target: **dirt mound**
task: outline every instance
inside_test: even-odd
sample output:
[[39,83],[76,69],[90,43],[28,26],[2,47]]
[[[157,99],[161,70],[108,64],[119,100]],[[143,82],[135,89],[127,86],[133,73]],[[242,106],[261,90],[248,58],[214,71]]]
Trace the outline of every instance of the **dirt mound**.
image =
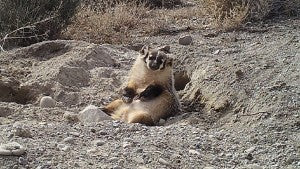
[[[164,122],[159,126],[149,127],[138,124],[126,124],[112,120],[102,121],[96,124],[85,124],[75,121],[68,121],[64,116],[77,114],[87,106],[91,104],[101,107],[118,96],[119,87],[126,79],[127,73],[138,52],[118,46],[93,44],[77,41],[48,41],[0,54],[0,144],[16,142],[27,148],[23,156],[0,158],[0,166],[6,168],[174,168],[202,168],[206,167],[223,168],[299,168],[299,121],[300,87],[299,22],[295,20],[285,24],[276,23],[268,26],[266,31],[261,32],[249,31],[217,34],[213,37],[201,36],[208,32],[192,32],[193,45],[180,46],[177,40],[181,35],[148,38],[144,43],[169,44],[176,59],[175,81],[183,107],[183,113]],[[38,103],[40,96],[50,95],[57,103],[55,108],[40,108]]]

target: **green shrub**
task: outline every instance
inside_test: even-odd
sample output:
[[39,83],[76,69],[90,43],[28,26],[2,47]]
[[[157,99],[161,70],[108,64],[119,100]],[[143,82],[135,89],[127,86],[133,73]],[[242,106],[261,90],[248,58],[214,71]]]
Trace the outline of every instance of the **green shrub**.
[[[0,0],[0,39],[2,39],[1,45],[5,47],[9,45],[19,45],[24,46],[29,45],[33,43],[47,39],[55,39],[59,34],[61,30],[67,26],[69,22],[71,17],[75,14],[75,11],[81,0]],[[9,34],[4,45],[3,38]]]

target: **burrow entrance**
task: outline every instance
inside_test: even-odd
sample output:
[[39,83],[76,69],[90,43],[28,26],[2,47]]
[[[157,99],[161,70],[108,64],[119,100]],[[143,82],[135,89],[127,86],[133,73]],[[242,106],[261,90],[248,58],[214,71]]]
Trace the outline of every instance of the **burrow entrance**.
[[25,88],[19,87],[19,83],[16,81],[11,83],[6,81],[7,82],[0,81],[0,102],[14,102],[20,104],[28,104],[33,102],[34,98],[31,91],[30,90]]
[[175,72],[174,75],[174,79],[175,83],[174,81],[175,84],[174,84],[176,91],[179,91],[184,89],[185,87],[191,80],[186,71],[187,70],[180,70],[182,71]]

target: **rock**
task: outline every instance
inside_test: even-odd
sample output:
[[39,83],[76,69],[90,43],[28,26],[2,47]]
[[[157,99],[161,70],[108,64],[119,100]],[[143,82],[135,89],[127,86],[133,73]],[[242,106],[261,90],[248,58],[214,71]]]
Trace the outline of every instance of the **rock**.
[[250,165],[243,166],[237,169],[262,169],[264,168],[256,164],[248,164]]
[[189,154],[194,155],[200,155],[200,152],[199,152],[195,150],[189,150]]
[[123,148],[128,148],[132,146],[133,145],[129,142],[125,141],[124,143],[123,141]]
[[190,45],[191,44],[193,39],[191,39],[193,38],[189,35],[181,37],[180,36],[179,40],[178,40],[180,45]]
[[78,117],[81,122],[85,123],[89,123],[98,122],[106,120],[112,120],[112,118],[106,114],[101,110],[97,107],[93,105],[89,105],[83,110],[79,113]]
[[218,50],[217,50],[212,54],[216,55],[220,53],[220,52],[219,48]]
[[70,146],[63,144],[59,144],[58,143],[57,148],[62,151],[66,151],[70,150]]
[[49,96],[45,96],[41,98],[40,103],[40,107],[45,108],[51,108],[55,107],[56,101],[51,97]]
[[162,119],[160,119],[158,124],[160,125],[164,125],[166,122],[166,120]]
[[95,140],[91,143],[95,146],[101,146],[105,144],[105,142],[101,140]]
[[13,156],[11,155],[19,156],[25,153],[25,148],[23,146],[16,142],[11,142],[9,143],[0,145],[0,155]]
[[136,157],[132,159],[134,160],[132,161],[134,161],[139,164],[143,164],[144,163],[144,159],[140,157]]
[[157,160],[162,164],[166,165],[170,165],[170,163],[165,160],[166,159],[160,158]]
[[74,123],[79,121],[78,116],[79,115],[72,112],[67,111],[67,112],[64,113],[63,117],[69,122]]
[[19,164],[24,165],[26,165],[28,163],[26,159],[22,157],[21,156],[18,160]]
[[73,144],[75,139],[73,138],[75,137],[68,137],[64,139],[63,142]]
[[93,154],[97,152],[98,150],[95,148],[90,148],[92,149],[88,149],[87,152],[89,154]]
[[215,169],[217,168],[213,167],[207,166],[209,167],[205,167],[202,169]]
[[79,137],[80,135],[80,133],[78,132],[69,132],[69,134],[74,136]]
[[22,125],[19,125],[15,127],[14,134],[16,136],[27,138],[31,138],[32,136],[31,131],[26,127]]
[[246,153],[251,153],[255,151],[256,147],[254,146],[252,147],[248,148],[250,149],[245,150]]

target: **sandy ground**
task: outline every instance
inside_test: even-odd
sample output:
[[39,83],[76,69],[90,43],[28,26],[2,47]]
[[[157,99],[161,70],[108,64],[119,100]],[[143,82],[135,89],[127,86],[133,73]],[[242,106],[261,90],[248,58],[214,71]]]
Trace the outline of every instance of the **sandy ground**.
[[[94,123],[85,123],[67,120],[66,114],[76,114],[91,104],[101,107],[118,96],[119,87],[126,81],[127,73],[138,52],[119,46],[91,44],[79,41],[48,41],[0,54],[0,144],[17,142],[26,148],[25,154],[18,156],[0,156],[0,168],[34,168],[38,169],[57,168],[111,168],[115,169],[128,168],[204,168],[208,169],[229,168],[275,169],[286,168],[293,169],[300,168],[300,139],[300,19],[279,19],[261,25],[249,26],[241,31],[226,33],[216,33],[210,29],[198,31],[183,32],[176,34],[172,33],[159,36],[138,39],[139,43],[157,46],[169,44],[176,60],[175,72],[177,76],[176,85],[188,83],[183,90],[178,91],[183,107],[183,113],[168,120],[159,126],[150,127],[137,124],[127,124],[111,120]],[[39,101],[43,95],[49,95],[57,101],[55,108],[40,108]],[[192,35],[193,44],[185,46],[178,44],[178,38],[185,35]]]

